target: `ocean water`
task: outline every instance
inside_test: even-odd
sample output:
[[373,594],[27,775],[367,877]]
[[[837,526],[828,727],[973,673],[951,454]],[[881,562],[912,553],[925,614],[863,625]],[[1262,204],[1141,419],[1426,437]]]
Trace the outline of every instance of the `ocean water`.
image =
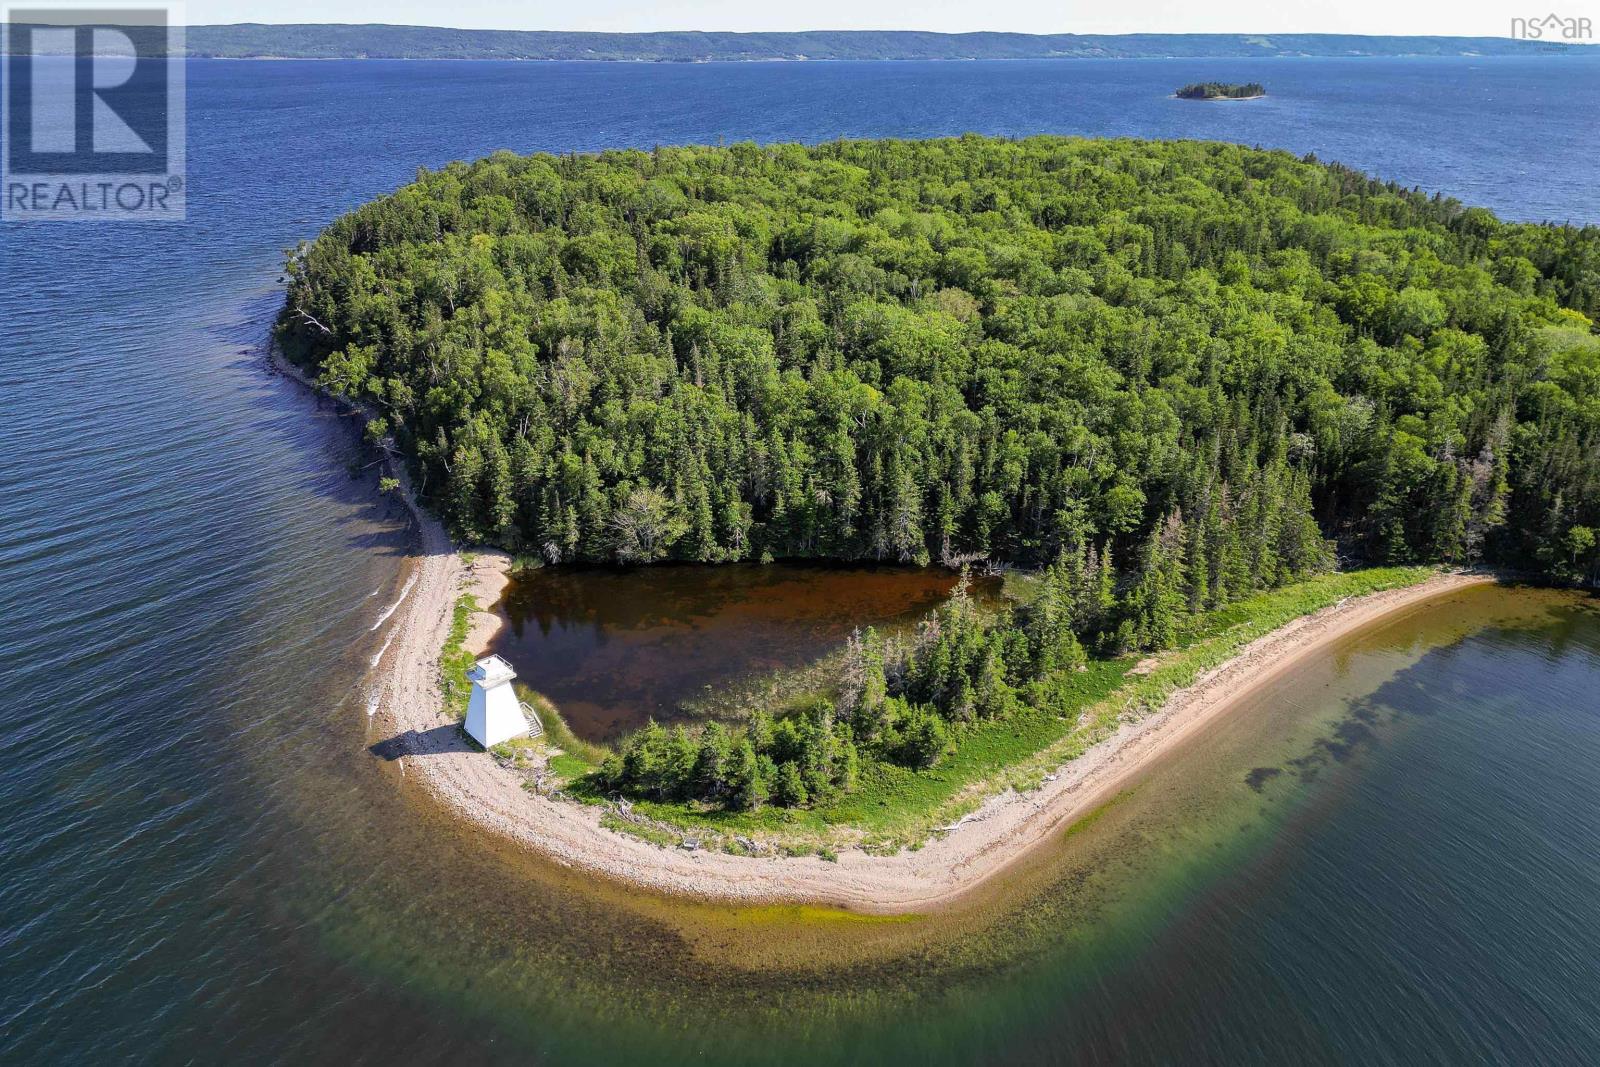
[[[385,637],[379,620],[401,592],[406,526],[374,492],[370,459],[336,413],[266,372],[258,349],[276,308],[282,252],[348,208],[430,166],[503,148],[560,151],[673,143],[983,132],[1218,138],[1312,153],[1522,219],[1599,222],[1599,61],[1578,58],[704,65],[193,62],[189,74],[189,221],[176,225],[0,226],[0,822],[0,1061],[191,1060],[663,1062],[1128,1061],[1597,1060],[1600,831],[1599,623],[1585,601],[1499,591],[1355,644],[1097,821],[1020,872],[996,900],[901,925],[672,906],[549,868],[453,826],[416,795],[401,768],[372,757],[359,677]],[[1173,86],[1208,78],[1265,81],[1271,96],[1245,105],[1172,101]]]

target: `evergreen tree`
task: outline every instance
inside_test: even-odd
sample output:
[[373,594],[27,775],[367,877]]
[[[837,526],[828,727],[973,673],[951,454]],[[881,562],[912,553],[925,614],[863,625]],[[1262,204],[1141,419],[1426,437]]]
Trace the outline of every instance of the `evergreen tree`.
[[701,734],[695,760],[692,778],[695,796],[714,801],[730,790],[733,774],[734,750],[726,728],[720,722],[712,721],[706,725]]
[[790,762],[779,764],[777,776],[772,788],[771,798],[774,803],[780,806],[793,808],[805,805],[809,798],[809,793],[797,764]]
[[733,750],[727,777],[728,804],[737,810],[754,810],[767,802],[769,785],[752,744],[748,738],[738,743]]
[[1139,575],[1125,602],[1122,641],[1126,648],[1163,649],[1175,644],[1179,623],[1185,614],[1186,600],[1184,589],[1184,525],[1181,515],[1174,511],[1163,525],[1149,535],[1141,552]]

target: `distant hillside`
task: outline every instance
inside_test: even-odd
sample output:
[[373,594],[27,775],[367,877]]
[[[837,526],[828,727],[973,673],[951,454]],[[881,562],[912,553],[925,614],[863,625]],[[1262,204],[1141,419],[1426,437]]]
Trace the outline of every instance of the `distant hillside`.
[[190,27],[187,51],[195,57],[585,60],[669,62],[792,60],[942,60],[1084,58],[1472,55],[1501,55],[1568,52],[1583,46],[1485,37],[1366,36],[1321,34],[1250,35],[1222,34],[1037,35],[993,32],[952,34],[912,31],[819,31],[786,33],[676,32],[634,33],[474,30],[384,25],[239,25]]

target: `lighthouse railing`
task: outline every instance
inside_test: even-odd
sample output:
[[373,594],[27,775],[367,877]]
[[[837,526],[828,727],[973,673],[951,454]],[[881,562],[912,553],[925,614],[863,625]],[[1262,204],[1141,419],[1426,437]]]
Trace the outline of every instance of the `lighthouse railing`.
[[519,707],[524,718],[528,724],[528,737],[540,736],[544,731],[542,720],[531,706],[525,701],[519,701]]

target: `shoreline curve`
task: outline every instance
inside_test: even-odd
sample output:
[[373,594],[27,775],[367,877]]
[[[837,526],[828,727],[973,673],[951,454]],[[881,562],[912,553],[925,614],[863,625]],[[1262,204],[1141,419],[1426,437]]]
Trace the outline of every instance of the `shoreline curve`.
[[[439,659],[457,597],[469,591],[491,604],[506,582],[503,558],[468,566],[439,522],[416,505],[403,470],[395,470],[418,535],[417,555],[408,561],[410,593],[388,621],[389,641],[371,668],[367,710],[411,780],[451,813],[563,866],[659,893],[707,901],[750,904],[825,904],[866,913],[891,914],[935,910],[974,890],[1112,795],[1133,775],[1305,659],[1350,634],[1446,593],[1495,580],[1481,573],[1442,573],[1413,586],[1375,592],[1324,608],[1260,637],[1143,716],[1059,767],[1053,778],[1028,794],[1009,790],[989,797],[955,828],[915,850],[882,856],[841,849],[835,861],[813,857],[750,857],[663,847],[601,827],[601,809],[535,794],[524,788],[522,779],[463,740],[456,722],[445,714],[438,686]],[[466,648],[479,656],[498,630],[498,616],[476,613]],[[324,396],[315,383],[273,351],[272,367]]]

